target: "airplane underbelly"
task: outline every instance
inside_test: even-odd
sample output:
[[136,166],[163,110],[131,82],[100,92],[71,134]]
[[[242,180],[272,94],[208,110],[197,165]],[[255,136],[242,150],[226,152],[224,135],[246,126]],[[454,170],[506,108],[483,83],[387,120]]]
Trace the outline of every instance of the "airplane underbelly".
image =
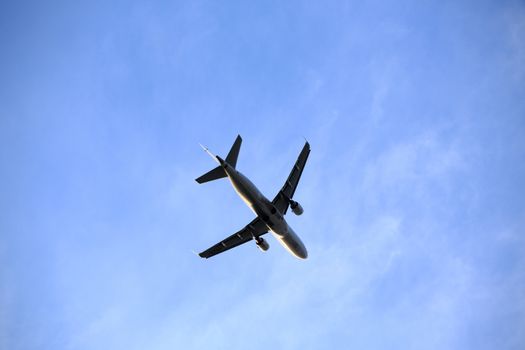
[[302,259],[306,259],[308,254],[304,245],[300,239],[283,219],[281,214],[270,213],[269,202],[249,180],[238,172],[230,174],[230,180],[235,190],[243,200],[254,212],[258,216],[263,219],[269,229],[280,243],[293,255]]

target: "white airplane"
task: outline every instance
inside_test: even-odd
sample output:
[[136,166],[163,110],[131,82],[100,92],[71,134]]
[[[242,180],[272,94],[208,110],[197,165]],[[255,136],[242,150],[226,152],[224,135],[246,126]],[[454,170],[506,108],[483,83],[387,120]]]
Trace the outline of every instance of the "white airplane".
[[253,183],[236,169],[236,165],[242,138],[238,135],[225,160],[218,156],[213,155],[208,149],[201,145],[208,154],[219,163],[217,167],[196,179],[199,184],[218,179],[228,177],[235,190],[243,200],[257,216],[244,228],[199,254],[203,258],[208,258],[245,243],[253,239],[260,250],[267,251],[270,245],[261,236],[270,231],[277,240],[296,258],[307,259],[307,251],[302,241],[287,223],[284,217],[289,206],[296,215],[300,215],[304,212],[300,204],[292,199],[294,193],[310,152],[310,144],[306,142],[286,182],[273,201],[269,201],[257,188]]

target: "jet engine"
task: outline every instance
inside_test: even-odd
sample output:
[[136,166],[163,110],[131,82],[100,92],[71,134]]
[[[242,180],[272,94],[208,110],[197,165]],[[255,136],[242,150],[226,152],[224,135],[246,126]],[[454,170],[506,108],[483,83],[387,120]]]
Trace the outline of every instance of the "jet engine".
[[290,206],[292,210],[295,215],[299,215],[303,214],[304,211],[302,207],[298,202],[291,200],[290,201]]
[[268,250],[269,248],[269,244],[267,241],[260,237],[258,237],[255,239],[257,247],[262,251],[264,252]]

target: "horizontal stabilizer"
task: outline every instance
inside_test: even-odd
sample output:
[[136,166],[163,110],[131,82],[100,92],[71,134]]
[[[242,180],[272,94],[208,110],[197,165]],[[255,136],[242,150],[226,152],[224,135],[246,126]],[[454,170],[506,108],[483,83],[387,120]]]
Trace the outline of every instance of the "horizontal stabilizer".
[[227,175],[223,168],[219,166],[215,168],[196,179],[196,181],[200,184],[211,181],[226,177]]
[[239,154],[240,148],[242,141],[242,139],[240,135],[238,135],[227,156],[225,160],[228,164],[234,168],[236,167],[237,159]]

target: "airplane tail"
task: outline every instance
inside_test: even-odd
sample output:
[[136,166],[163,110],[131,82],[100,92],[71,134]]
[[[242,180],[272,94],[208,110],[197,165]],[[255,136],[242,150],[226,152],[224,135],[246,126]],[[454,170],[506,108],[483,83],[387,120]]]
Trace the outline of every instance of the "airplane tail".
[[[199,184],[227,177],[227,174],[221,164],[213,169],[196,179]],[[231,167],[235,168],[242,141],[241,135],[238,135],[227,156],[225,160]],[[203,147],[208,154],[217,161],[220,163],[223,161],[219,161],[219,157],[213,155],[207,148]]]

